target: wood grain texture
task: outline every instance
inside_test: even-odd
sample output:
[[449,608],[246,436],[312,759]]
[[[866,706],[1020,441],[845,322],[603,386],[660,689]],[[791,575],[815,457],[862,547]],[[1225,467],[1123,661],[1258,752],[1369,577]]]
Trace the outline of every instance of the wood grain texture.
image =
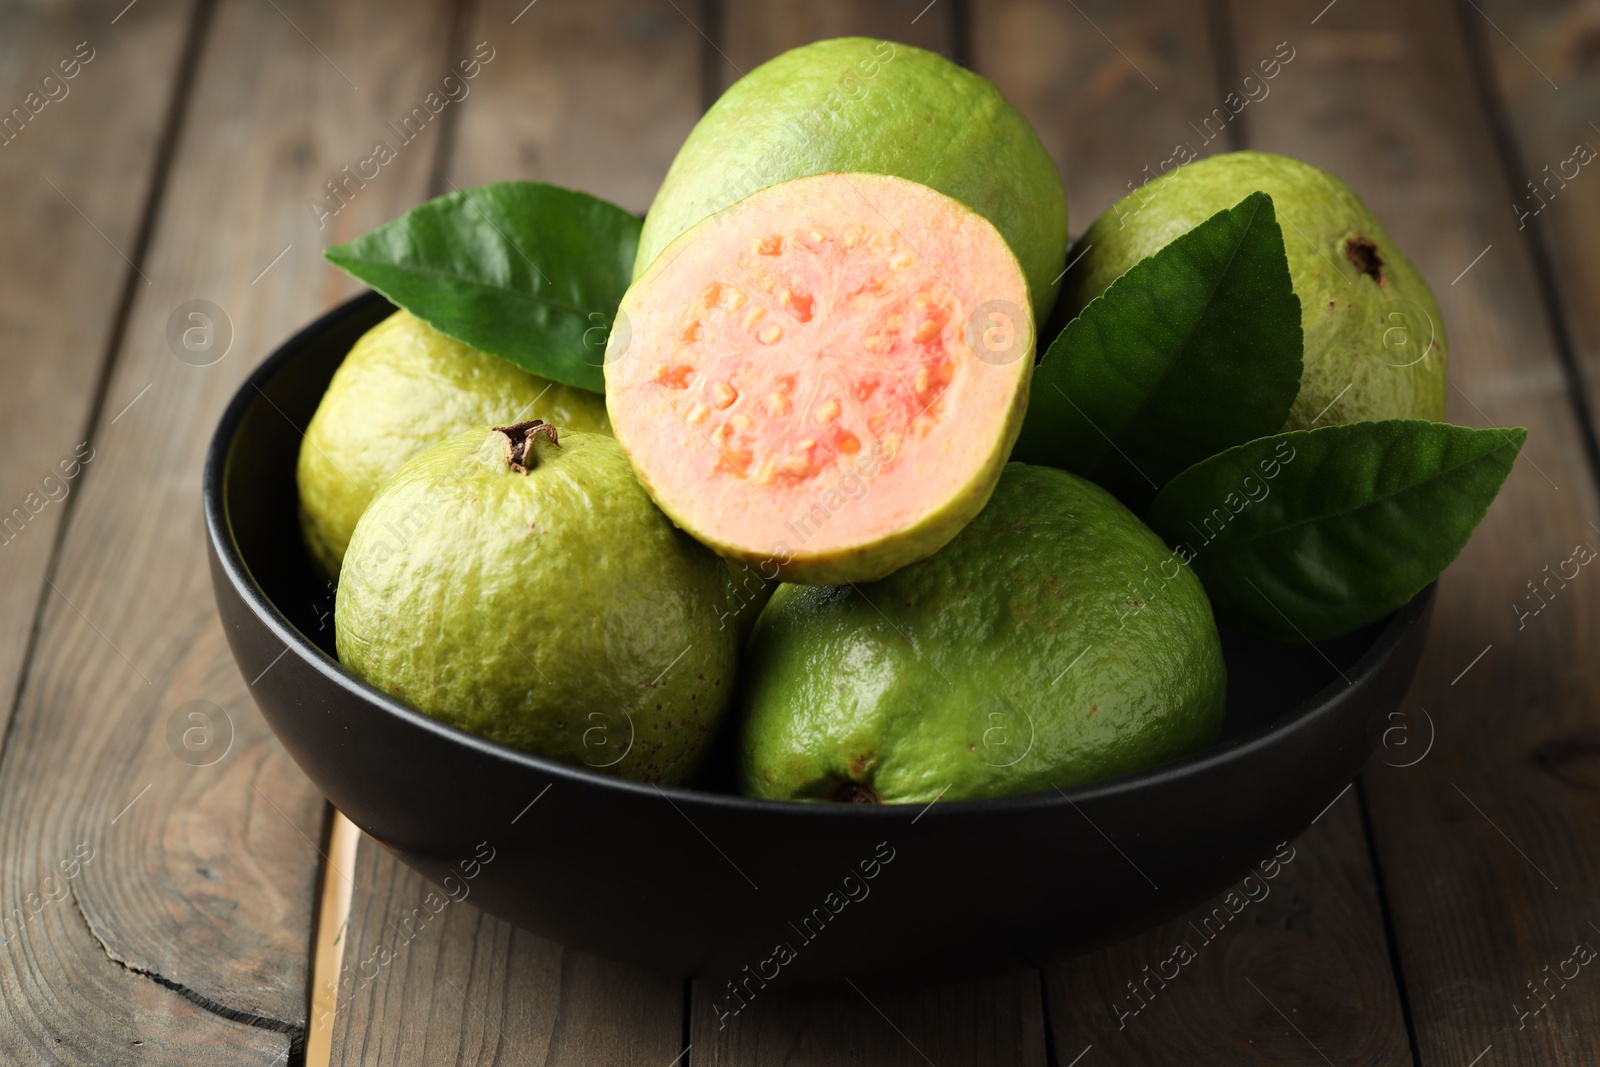
[[126,256],[137,255],[145,208],[178,77],[180,51],[195,11],[189,2],[153,4],[110,25],[101,5],[87,2],[46,6],[15,0],[0,7],[0,200],[0,247],[7,251],[0,288],[0,322],[4,322],[6,351],[0,401],[0,737],[8,721],[59,527],[79,483],[81,451],[127,285],[141,282]]
[[[1482,14],[1469,8],[1460,12],[1476,52],[1487,62],[1491,105],[1505,123],[1509,141],[1505,161],[1511,198],[1503,208],[1516,222],[1519,237],[1529,240],[1549,270],[1540,283],[1553,286],[1567,343],[1581,372],[1591,412],[1600,401],[1600,310],[1592,296],[1600,290],[1600,253],[1592,239],[1600,230],[1600,135],[1600,6],[1568,0],[1532,4],[1477,0]],[[1579,145],[1589,150],[1582,157],[1574,154]]]
[[[69,900],[45,910],[0,956],[0,1059],[6,1062],[159,1063],[281,1063],[304,1031],[311,919],[324,805],[258,718],[224,644],[209,588],[198,497],[203,453],[223,404],[270,347],[353,286],[318,261],[318,247],[330,234],[368,229],[422,197],[431,160],[422,138],[404,149],[320,232],[307,204],[340,169],[364,158],[401,101],[421,100],[435,75],[449,12],[441,5],[373,6],[227,0],[211,14],[175,155],[107,394],[106,414],[132,407],[93,431],[97,456],[82,477],[0,773],[0,846],[6,902],[33,888],[83,841],[94,853],[71,882]],[[173,311],[195,298],[213,301],[231,322],[231,346],[193,336],[201,351],[168,347]],[[148,0],[125,14],[131,20],[161,6]],[[96,176],[109,188],[118,170],[112,162]]]
[[847,36],[874,37],[913,45],[954,58],[965,42],[958,40],[958,28],[953,25],[955,10],[949,2],[929,5],[928,0],[820,0],[803,4],[730,3],[723,9],[721,50],[712,57],[714,80],[720,90],[779,53],[818,40]]
[[311,1003],[305,1043],[305,1067],[327,1067],[331,1060],[334,1023],[339,1006],[341,977],[349,939],[348,934],[355,887],[353,878],[362,832],[343,814],[335,810],[331,813],[327,837],[313,953]]
[[357,887],[351,916],[332,1060],[333,1065],[476,1064],[561,1065],[670,1064],[682,1049],[682,982],[634,971],[562,947],[487,916],[472,906],[470,895],[456,902],[364,837],[354,877]]
[[[431,887],[369,839],[363,837],[332,1043],[334,1064],[536,1063],[549,1065],[634,1063],[668,1065],[683,1049],[684,984],[577,953],[481,914],[469,902],[453,905],[384,967],[366,964],[382,948],[395,949],[404,914],[421,905]],[[496,56],[475,80],[458,116],[452,153],[441,172],[445,189],[519,177],[544,180],[581,189],[642,212],[701,108],[702,12],[696,4],[617,0],[580,4],[545,1],[529,8],[523,2],[481,4],[461,40],[467,52],[486,41]]]
[[1071,232],[1080,233],[1116,200],[1161,171],[1181,144],[1202,155],[1229,150],[1229,143],[1213,129],[1209,143],[1195,127],[1221,99],[1202,3],[1059,4],[1049,0],[974,0],[971,16],[974,64],[1032,121],[1064,176]]
[[[454,6],[221,2],[209,24],[202,65],[98,424],[86,434],[95,368],[111,345],[121,280],[132,272],[142,203],[189,8],[143,0],[112,27],[113,11],[1,6],[0,84],[21,88],[35,58],[89,37],[97,58],[0,156],[0,191],[16,191],[0,242],[41,252],[0,291],[9,340],[40,357],[8,356],[0,404],[0,491],[8,508],[84,435],[98,448],[66,507],[54,502],[0,553],[0,688],[16,685],[33,606],[45,590],[38,642],[0,765],[0,920],[22,909],[0,950],[0,1062],[282,1063],[305,1028],[309,921],[324,808],[251,709],[209,606],[195,496],[202,446],[227,395],[268,347],[353,286],[315,260],[319,246],[365,230],[426,195],[431,175],[463,186],[515,175],[574,184],[641,210],[695,113],[702,77],[814,37],[865,31],[953,52],[947,2],[896,32],[923,4],[726,5],[717,54],[698,34],[718,27],[687,3],[483,3],[456,29]],[[1519,622],[1512,607],[1580,542],[1600,547],[1600,511],[1530,248],[1553,255],[1565,324],[1584,367],[1593,370],[1594,199],[1587,168],[1538,219],[1541,246],[1516,229],[1517,168],[1505,166],[1461,40],[1476,25],[1529,178],[1568,154],[1585,103],[1599,50],[1586,7],[1482,2],[1494,26],[1440,0],[1409,5],[1301,4],[1233,0],[1237,43],[1219,84],[1202,14],[1193,6],[978,1],[971,6],[972,58],[1035,122],[1066,175],[1076,231],[1183,142],[1207,152],[1198,124],[1245,69],[1287,40],[1298,54],[1229,138],[1306,157],[1350,179],[1436,286],[1452,341],[1455,422],[1531,426],[1530,447],[1484,527],[1444,582],[1428,655],[1410,699],[1430,713],[1432,749],[1415,767],[1372,766],[1365,784],[1422,1064],[1600,1063],[1600,984],[1593,967],[1529,993],[1600,934],[1593,842],[1600,817],[1593,574],[1543,587],[1548,605]],[[929,990],[849,988],[764,997],[722,1031],[705,990],[696,990],[687,1063],[1045,1063],[1047,1007],[1056,1064],[1410,1063],[1355,792],[1302,837],[1271,889],[1130,1019],[1125,983],[1170,954],[1186,920],[1060,967],[1036,974]],[[671,1063],[682,1051],[682,985],[566,951],[452,902],[417,930],[431,888],[369,841],[360,848],[334,1060],[343,1063]],[[322,185],[359,160],[481,39],[497,49],[471,93],[340,205]],[[226,307],[235,335],[229,356],[206,368],[175,360],[164,336],[173,308],[198,297]],[[216,764],[189,766],[171,749],[194,699],[223,713],[202,725],[232,741]],[[83,213],[28,188],[60,159],[60,187]],[[51,587],[43,583],[56,521],[70,514]],[[400,951],[372,972],[379,945]]]
[[[1336,1062],[1403,1064],[1410,1060],[1400,996],[1394,981],[1367,844],[1352,800],[1348,798],[1294,846],[1300,858],[1285,869],[1280,886],[1218,945],[1214,943],[1144,1010],[1125,1021],[1117,1006],[1138,1009],[1124,983],[1139,982],[1173,953],[1189,917],[1046,972],[1047,1005],[1058,1063],[1089,1050],[1082,1063],[1191,1064],[1202,1049],[1207,1063],[1319,1062],[1316,1051],[1276,1014],[1280,1008]],[[1057,6],[1022,0],[985,0],[974,5],[975,62],[1031,120],[1063,169],[1074,231],[1081,231],[1123,194],[1166,169],[1180,146],[1196,157],[1241,146],[1244,125],[1206,120],[1228,92],[1219,80],[1217,53],[1232,53],[1231,40],[1216,41],[1202,5],[1176,3]],[[1264,100],[1247,108],[1271,108],[1281,87],[1308,74],[1291,63],[1278,71]]]
[[713,1067],[841,1067],[848,1064],[863,1067],[1006,1067],[1025,1064],[1042,1066],[1048,1062],[1038,972],[1028,971],[994,979],[925,988],[844,982],[836,988],[765,992],[720,1027],[714,991],[707,983],[695,982],[691,1018],[692,1064]]
[[1252,116],[1252,142],[1331,168],[1352,184],[1428,278],[1438,296],[1451,347],[1450,418],[1473,425],[1528,425],[1529,443],[1475,538],[1442,579],[1429,644],[1409,699],[1426,711],[1437,733],[1428,758],[1405,770],[1375,766],[1368,779],[1373,829],[1422,1063],[1466,1064],[1488,1051],[1481,1064],[1578,1065],[1600,1061],[1600,974],[1569,964],[1570,983],[1552,980],[1549,1006],[1524,986],[1559,970],[1580,941],[1600,946],[1600,870],[1592,844],[1600,833],[1600,802],[1594,792],[1600,680],[1592,668],[1600,579],[1582,568],[1571,582],[1552,579],[1541,609],[1527,583],[1542,583],[1580,542],[1600,547],[1595,491],[1528,249],[1508,207],[1512,198],[1462,39],[1463,19],[1482,17],[1444,2],[1335,5],[1312,27],[1316,6],[1239,1],[1233,5],[1244,57],[1288,39],[1298,51],[1293,74]]
[[678,0],[675,6],[652,0],[547,0],[527,8],[527,0],[486,0],[478,8],[467,41],[489,41],[497,57],[478,80],[469,103],[462,109],[456,152],[450,162],[449,181],[463,187],[512,178],[535,179],[582,190],[643,214],[678,148],[701,113],[700,77],[706,43],[699,30],[707,22],[699,4]]
[[1113,1063],[1130,1067],[1187,1067],[1203,1049],[1206,1064],[1314,1063],[1324,1056],[1336,1064],[1410,1065],[1412,1061],[1388,954],[1357,794],[1352,789],[1303,835],[1230,890],[1185,916],[1098,953],[1062,964],[1047,973],[1047,1002],[1060,1062],[1089,1049],[1084,1065]]

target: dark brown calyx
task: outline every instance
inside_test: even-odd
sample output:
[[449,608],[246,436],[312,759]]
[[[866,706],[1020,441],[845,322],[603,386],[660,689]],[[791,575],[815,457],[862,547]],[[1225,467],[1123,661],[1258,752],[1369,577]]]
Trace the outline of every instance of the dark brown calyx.
[[494,427],[491,431],[506,438],[508,450],[508,460],[511,470],[525,474],[538,466],[538,439],[543,438],[552,446],[559,446],[556,427],[541,420],[535,419],[504,427]]
[[837,802],[860,804],[874,804],[881,803],[881,797],[866,783],[845,780],[837,784],[832,791],[831,799]]
[[1380,287],[1384,284],[1383,269],[1384,264],[1375,243],[1367,237],[1357,234],[1347,239],[1345,246],[1345,256],[1360,272],[1373,278]]

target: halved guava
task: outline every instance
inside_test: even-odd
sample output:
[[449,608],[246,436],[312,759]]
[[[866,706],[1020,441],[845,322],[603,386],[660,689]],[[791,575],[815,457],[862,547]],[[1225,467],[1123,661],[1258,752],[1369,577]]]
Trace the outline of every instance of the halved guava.
[[606,353],[607,404],[614,432],[653,499],[678,525],[715,550],[787,581],[820,584],[874,580],[937,551],[984,507],[1013,448],[1027,404],[1035,344],[1028,286],[1017,260],[993,224],[948,196],[904,179],[868,174],[828,174],[802,178],[763,190],[697,225],[668,247],[625,296]]
[[937,54],[899,42],[849,37],[817,41],[786,51],[743,75],[708,109],[684,142],[645,216],[633,274],[639,279],[667,245],[701,220],[766,187],[803,176],[844,171],[884,174],[919,182],[956,199],[993,222],[1010,243],[1028,279],[1038,317],[1050,315],[1066,261],[1068,210],[1059,170],[1027,119],[988,80]]

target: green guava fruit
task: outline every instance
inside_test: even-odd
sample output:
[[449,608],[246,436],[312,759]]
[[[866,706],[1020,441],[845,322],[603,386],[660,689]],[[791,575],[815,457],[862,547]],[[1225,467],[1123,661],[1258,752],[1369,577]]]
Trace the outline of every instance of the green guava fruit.
[[633,272],[637,279],[670,243],[701,220],[766,187],[799,177],[831,172],[868,172],[903,177],[937,189],[987,218],[1010,243],[1027,276],[1041,322],[1056,300],[1067,241],[1067,208],[1059,172],[1027,120],[987,80],[935,54],[904,44],[861,37],[818,41],[781,54],[735,82],[701,118],[678,153],[645,218]]
[[721,623],[730,592],[725,563],[674,527],[651,503],[614,440],[601,434],[567,433],[533,420],[509,427],[475,429],[438,444],[409,461],[387,482],[356,525],[339,581],[335,608],[336,646],[341,663],[362,678],[439,720],[514,748],[644,781],[678,784],[692,776],[731,698],[739,639],[736,627]]
[[438,332],[408,312],[398,311],[359,338],[335,373],[304,435],[297,463],[301,527],[311,555],[330,577],[336,577],[353,528],[380,485],[407,460],[434,443],[474,426],[539,418],[565,429],[607,433],[610,425],[600,396],[542,379]]
[[730,601],[724,619],[735,625],[742,640],[749,637],[759,616],[780,584],[775,575],[769,576],[750,564],[740,560],[726,559],[732,582]]
[[747,646],[741,697],[740,776],[744,792],[761,798],[919,803],[1046,791],[1140,770],[1200,751],[1217,739],[1223,719],[1227,679],[1218,636],[1202,585],[1180,558],[1108,492],[1063,470],[1011,463],[986,509],[944,551],[874,584],[825,588],[784,585],[774,595]]
[[654,500],[678,525],[721,554],[788,581],[819,583],[874,580],[942,548],[986,503],[1021,428],[1033,366],[1033,330],[1026,279],[1006,242],[989,222],[957,201],[918,183],[876,174],[829,174],[802,178],[763,190],[699,224],[677,240],[625,294],[606,350],[606,398],[615,434]]
[[1431,290],[1413,265],[1349,187],[1329,172],[1285,156],[1249,151],[1215,155],[1181,167],[1130,193],[1094,222],[1075,247],[1082,250],[1066,277],[1055,320],[1065,323],[1128,269],[1202,222],[1260,189],[1271,196],[1281,225],[1292,284],[1301,304],[1304,341],[1302,384],[1284,428],[1290,430],[1337,423],[1406,418],[1443,419],[1446,395],[1447,348],[1442,320]]

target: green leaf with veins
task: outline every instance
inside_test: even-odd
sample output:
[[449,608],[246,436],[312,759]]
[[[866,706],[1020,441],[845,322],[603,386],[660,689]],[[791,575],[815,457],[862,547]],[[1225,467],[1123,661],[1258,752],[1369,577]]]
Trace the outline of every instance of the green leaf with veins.
[[1173,479],[1154,500],[1146,521],[1190,562],[1204,583],[1218,621],[1255,636],[1290,642],[1322,640],[1348,633],[1399,608],[1435,579],[1459,554],[1496,496],[1526,438],[1526,429],[1476,429],[1422,420],[1388,420],[1286,432],[1246,443],[1199,462]]
[[1299,389],[1302,367],[1301,309],[1291,283],[1283,242],[1270,196],[1259,192],[1215,215],[1129,269],[1067,325],[1047,351],[1035,373],[1028,412],[1013,459],[1063,468],[1098,481],[1138,512],[1171,477],[1208,455],[1281,429]]
[[603,367],[607,339],[618,304],[631,279],[642,220],[614,205],[580,192],[532,181],[508,181],[453,192],[425,203],[353,241],[325,249],[325,258],[441,332],[545,378],[599,393],[604,392]]

